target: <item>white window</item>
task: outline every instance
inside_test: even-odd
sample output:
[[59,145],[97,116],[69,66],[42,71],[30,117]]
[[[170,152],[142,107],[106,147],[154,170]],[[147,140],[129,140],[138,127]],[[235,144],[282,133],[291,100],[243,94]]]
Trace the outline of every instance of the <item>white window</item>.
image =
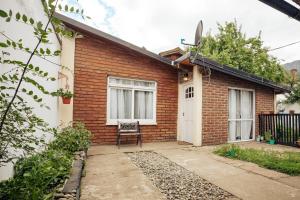
[[245,141],[254,139],[254,134],[255,122],[254,124],[255,108],[254,109],[255,102],[254,91],[248,89],[231,88],[229,91],[229,104],[228,121],[229,141]]
[[156,124],[156,82],[152,81],[148,81],[128,79],[113,77],[108,77],[108,84],[107,107],[107,124],[111,125],[115,125],[119,121],[125,122],[138,121],[142,124]]

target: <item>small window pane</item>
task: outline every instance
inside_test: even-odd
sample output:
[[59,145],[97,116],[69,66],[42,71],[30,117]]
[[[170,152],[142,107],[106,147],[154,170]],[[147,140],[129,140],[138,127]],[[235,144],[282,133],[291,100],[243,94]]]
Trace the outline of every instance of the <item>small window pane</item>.
[[147,87],[154,87],[155,85],[155,83],[146,81],[134,81],[134,85],[136,86]]
[[109,82],[114,84],[118,84],[131,85],[133,84],[133,81],[131,80],[125,79],[113,78],[109,78]]
[[134,118],[137,119],[153,119],[153,92],[147,91],[135,91],[134,96]]
[[113,119],[129,119],[131,118],[131,114],[132,96],[132,92],[131,90],[119,89],[111,88],[110,91],[110,118]]

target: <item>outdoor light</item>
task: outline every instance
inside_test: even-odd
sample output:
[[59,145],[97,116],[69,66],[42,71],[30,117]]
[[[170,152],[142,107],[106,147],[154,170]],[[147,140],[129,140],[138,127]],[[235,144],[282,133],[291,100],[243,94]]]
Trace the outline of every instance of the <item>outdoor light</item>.
[[185,73],[183,77],[183,81],[188,81],[188,73]]

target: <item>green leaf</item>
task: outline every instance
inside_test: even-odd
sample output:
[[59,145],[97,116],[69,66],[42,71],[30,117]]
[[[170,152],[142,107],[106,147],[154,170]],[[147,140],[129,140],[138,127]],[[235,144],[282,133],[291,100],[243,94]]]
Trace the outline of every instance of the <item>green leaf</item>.
[[33,94],[33,91],[29,91],[28,94],[31,95]]
[[48,55],[52,53],[51,52],[49,48],[48,49],[47,47],[46,52]]
[[41,48],[40,49],[40,53],[43,54],[46,52]]
[[23,14],[22,19],[22,20],[26,23],[28,19],[27,20],[27,16]]
[[0,9],[0,17],[6,18],[8,15],[5,11]]
[[12,45],[15,49],[17,45],[16,44],[13,40],[12,43]]
[[34,24],[34,20],[31,18],[30,17],[29,22],[32,24]]
[[16,19],[19,20],[21,16],[19,12],[16,14]]
[[0,47],[2,47],[7,48],[8,46],[6,43],[0,42]]
[[37,24],[37,28],[40,29],[42,29],[43,24],[42,23],[40,20]]
[[65,11],[68,11],[68,5],[65,5]]
[[12,14],[12,10],[9,10],[9,15],[11,18]]

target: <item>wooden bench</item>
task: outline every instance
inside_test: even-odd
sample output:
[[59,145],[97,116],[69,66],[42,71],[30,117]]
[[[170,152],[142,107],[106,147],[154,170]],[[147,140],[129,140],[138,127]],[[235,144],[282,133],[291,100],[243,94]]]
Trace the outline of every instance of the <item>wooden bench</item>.
[[117,142],[118,148],[120,148],[121,138],[123,136],[129,136],[131,135],[136,136],[136,144],[137,146],[139,142],[140,143],[140,147],[142,147],[142,135],[140,129],[139,121],[135,122],[129,122],[131,123],[125,122],[118,122],[117,133]]

